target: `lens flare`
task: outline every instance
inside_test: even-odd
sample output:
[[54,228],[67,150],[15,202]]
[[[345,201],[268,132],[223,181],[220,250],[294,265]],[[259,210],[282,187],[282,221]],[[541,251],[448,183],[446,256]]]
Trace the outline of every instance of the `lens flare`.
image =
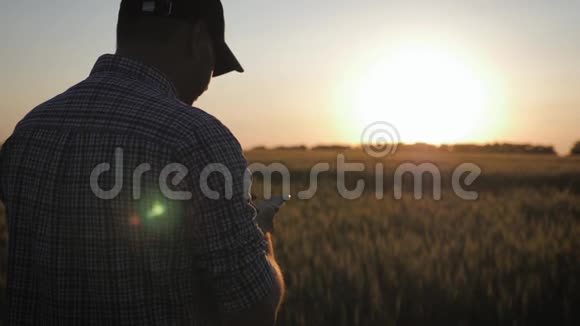
[[162,217],[165,214],[166,210],[165,206],[158,202],[155,202],[149,211],[147,215],[147,218],[150,219],[154,219]]

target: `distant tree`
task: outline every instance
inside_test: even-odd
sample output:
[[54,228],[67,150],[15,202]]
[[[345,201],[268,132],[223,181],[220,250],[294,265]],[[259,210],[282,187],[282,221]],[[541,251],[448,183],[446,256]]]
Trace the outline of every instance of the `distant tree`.
[[253,151],[258,151],[267,150],[267,147],[263,146],[258,146],[254,147],[250,150]]
[[556,152],[553,146],[528,146],[526,149],[526,153],[537,154],[543,154],[554,155],[557,153]]
[[529,154],[533,154],[556,155],[556,152],[553,146],[538,146],[527,144],[494,143],[494,144],[479,145],[477,144],[457,144],[452,146],[452,151],[457,152],[470,152],[493,153],[510,153]]
[[417,143],[413,144],[402,144],[398,147],[401,151],[420,152],[432,152],[439,151],[439,147],[435,145],[424,143]]
[[574,146],[571,150],[571,155],[580,155],[580,141],[579,141],[577,142],[576,142]]
[[304,151],[308,149],[307,146],[303,145],[299,145],[295,146],[279,146],[273,149],[278,150],[287,150],[300,151]]
[[352,147],[348,146],[342,145],[320,145],[313,148],[314,151],[343,151],[348,150]]

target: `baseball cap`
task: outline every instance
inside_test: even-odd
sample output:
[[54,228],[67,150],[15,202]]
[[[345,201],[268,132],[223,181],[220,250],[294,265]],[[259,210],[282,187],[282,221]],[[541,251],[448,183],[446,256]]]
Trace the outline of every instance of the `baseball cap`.
[[243,68],[225,41],[225,20],[223,7],[220,0],[122,0],[119,14],[131,16],[141,16],[152,15],[186,20],[194,22],[203,20],[206,24],[208,31],[213,42],[215,57],[214,77],[220,76],[233,71],[244,72]]

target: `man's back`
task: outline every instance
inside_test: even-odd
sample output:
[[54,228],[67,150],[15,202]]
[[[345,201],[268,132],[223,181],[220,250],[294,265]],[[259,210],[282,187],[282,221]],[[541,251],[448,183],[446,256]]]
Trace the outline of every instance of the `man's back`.
[[[88,79],[33,110],[17,127],[2,151],[0,188],[7,210],[9,229],[9,319],[12,324],[139,325],[210,324],[215,313],[239,311],[249,308],[267,295],[274,283],[270,268],[264,255],[266,243],[253,220],[255,212],[244,198],[246,190],[241,182],[246,166],[239,144],[227,129],[214,118],[177,100],[171,84],[157,71],[125,58],[109,55],[101,58]],[[232,199],[211,202],[198,192],[198,176],[206,165],[219,162],[233,175]],[[176,163],[188,167],[189,176],[181,182],[172,185],[174,173],[160,179],[165,168]],[[174,191],[190,191],[194,196],[189,200],[169,199],[162,190],[165,186]],[[222,193],[226,185],[219,185],[224,178],[210,177],[209,187]]]

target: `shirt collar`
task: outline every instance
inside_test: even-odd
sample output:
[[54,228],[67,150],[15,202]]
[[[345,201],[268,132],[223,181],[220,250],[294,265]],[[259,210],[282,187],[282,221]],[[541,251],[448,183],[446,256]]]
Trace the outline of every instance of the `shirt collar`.
[[158,88],[168,95],[175,97],[177,92],[174,86],[161,71],[138,61],[117,55],[111,54],[105,54],[98,59],[91,72],[91,75],[102,73],[113,73],[122,74],[134,79],[140,80],[153,87]]

